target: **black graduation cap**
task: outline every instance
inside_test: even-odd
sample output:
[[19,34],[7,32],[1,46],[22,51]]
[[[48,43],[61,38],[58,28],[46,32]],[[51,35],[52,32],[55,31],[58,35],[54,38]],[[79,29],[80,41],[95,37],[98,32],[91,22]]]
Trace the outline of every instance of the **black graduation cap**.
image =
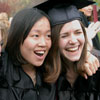
[[92,4],[95,3],[93,0],[45,0],[45,1],[33,7],[36,7],[42,10],[47,11],[49,11],[47,10],[52,8],[56,5],[63,4],[70,5],[74,5],[79,9],[83,8],[84,7]]
[[[48,14],[50,18],[51,22],[52,27],[53,26],[59,24],[63,24],[72,20],[77,19],[81,20],[81,17],[79,12],[77,8],[79,8],[89,5],[89,4],[93,4],[94,2],[87,0],[54,0],[56,1],[52,0],[49,0],[45,2],[36,6],[35,7],[42,10]],[[84,2],[84,6],[83,6],[83,2]]]
[[49,16],[51,21],[51,25],[54,26],[59,24],[63,24],[69,22],[73,20],[77,20],[75,19],[81,20],[82,19],[78,10],[76,7],[77,6],[71,5],[67,5],[69,6],[64,5],[60,5],[58,6],[57,6],[49,10],[48,13]]

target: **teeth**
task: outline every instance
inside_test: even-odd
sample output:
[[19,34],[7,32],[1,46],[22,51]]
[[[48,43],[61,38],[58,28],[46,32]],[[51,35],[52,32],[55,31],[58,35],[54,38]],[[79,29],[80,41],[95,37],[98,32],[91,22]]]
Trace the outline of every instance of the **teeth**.
[[76,48],[69,48],[66,50],[73,51],[78,50],[78,47],[74,47]]
[[39,52],[35,52],[37,53],[44,54],[44,51],[37,51]]
[[42,51],[36,51],[38,52],[34,52],[39,55],[42,55],[46,52]]

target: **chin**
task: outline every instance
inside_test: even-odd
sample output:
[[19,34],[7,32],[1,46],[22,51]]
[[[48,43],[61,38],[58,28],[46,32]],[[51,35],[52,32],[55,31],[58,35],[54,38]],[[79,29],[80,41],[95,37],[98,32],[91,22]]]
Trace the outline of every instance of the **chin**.
[[38,67],[42,66],[43,62],[39,62],[34,65],[37,67]]
[[74,60],[69,60],[73,62],[80,60],[78,59],[72,59]]
[[70,59],[70,61],[75,62],[75,61],[79,61],[80,57],[76,58]]

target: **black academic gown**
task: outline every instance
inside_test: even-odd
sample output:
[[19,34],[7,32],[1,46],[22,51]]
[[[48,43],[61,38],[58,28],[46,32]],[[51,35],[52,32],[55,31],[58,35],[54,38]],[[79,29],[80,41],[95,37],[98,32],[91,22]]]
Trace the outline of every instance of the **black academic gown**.
[[55,85],[53,84],[48,84],[44,82],[43,81],[42,79],[43,77],[40,71],[40,69],[37,69],[37,76],[36,83],[35,87],[31,79],[23,70],[21,66],[15,66],[7,55],[4,55],[3,58],[3,63],[1,68],[0,69],[0,100],[55,100]]
[[58,92],[57,100],[100,100],[100,70],[98,70],[96,74],[91,77],[87,77],[89,78],[87,80],[82,77],[83,76],[78,76],[77,80],[76,80],[74,85],[72,88],[69,82],[65,79],[65,77],[64,73],[62,73],[58,80],[57,86],[58,88],[57,92]]

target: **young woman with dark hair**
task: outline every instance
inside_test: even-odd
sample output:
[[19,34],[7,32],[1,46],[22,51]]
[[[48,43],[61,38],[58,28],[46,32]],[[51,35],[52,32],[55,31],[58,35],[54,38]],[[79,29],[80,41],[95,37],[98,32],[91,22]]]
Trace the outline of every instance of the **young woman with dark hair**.
[[[48,53],[51,49],[52,41],[51,26],[49,21],[49,17],[43,12],[42,11],[37,9],[38,8],[28,8],[30,9],[25,9],[18,12],[14,17],[12,21],[11,26],[9,32],[7,43],[5,50],[2,56],[2,66],[0,69],[0,100],[10,100],[44,100],[44,98],[47,99],[54,100],[55,96],[55,85],[50,84],[53,83],[57,80],[60,72],[60,65],[55,65],[59,63],[54,59],[53,55]],[[47,94],[43,96],[42,93]],[[45,87],[46,85],[46,89]]]

